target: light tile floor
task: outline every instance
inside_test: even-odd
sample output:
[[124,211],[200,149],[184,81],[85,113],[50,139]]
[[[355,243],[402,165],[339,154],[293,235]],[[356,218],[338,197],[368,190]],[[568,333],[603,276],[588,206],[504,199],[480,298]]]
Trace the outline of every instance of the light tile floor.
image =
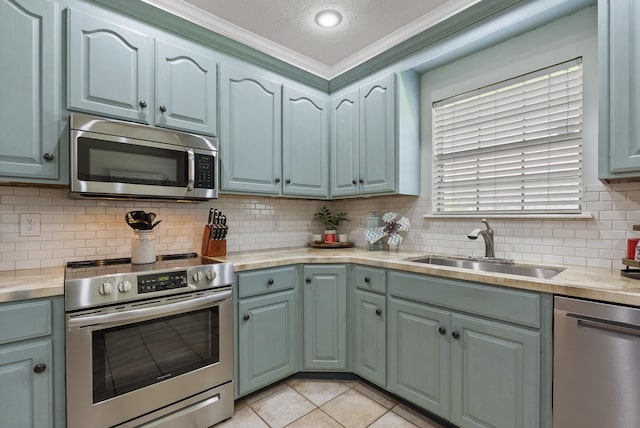
[[362,428],[366,427],[377,428],[408,428],[412,427],[431,428],[442,428],[442,426],[380,391],[358,380],[335,380],[291,378],[266,390],[239,400],[235,404],[235,412],[233,417],[215,426],[217,428],[265,428],[269,427],[308,428]]

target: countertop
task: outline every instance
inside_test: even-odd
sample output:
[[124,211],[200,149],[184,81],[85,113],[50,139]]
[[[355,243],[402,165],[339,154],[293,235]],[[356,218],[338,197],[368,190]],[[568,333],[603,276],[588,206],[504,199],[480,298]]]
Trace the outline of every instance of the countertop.
[[[222,257],[211,257],[215,260],[232,262],[236,272],[294,264],[350,263],[478,282],[527,290],[591,299],[636,306],[640,306],[640,280],[622,277],[619,270],[570,266],[550,280],[495,273],[483,273],[469,270],[423,264],[406,260],[422,256],[424,253],[404,252],[369,251],[357,248],[334,249],[293,248],[284,250],[262,251],[232,254]],[[64,267],[58,268],[34,269],[0,272],[0,302],[13,301],[43,297],[49,297],[64,294]]]

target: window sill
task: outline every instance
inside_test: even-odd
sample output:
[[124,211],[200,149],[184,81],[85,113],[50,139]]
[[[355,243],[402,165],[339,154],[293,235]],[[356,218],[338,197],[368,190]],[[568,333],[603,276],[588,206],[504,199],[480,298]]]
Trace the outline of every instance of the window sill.
[[458,215],[436,214],[425,214],[423,218],[430,219],[501,219],[524,220],[534,219],[555,220],[586,220],[595,218],[591,213],[583,213],[581,214],[521,214],[523,215],[507,214],[502,215],[496,214],[495,215],[489,214],[472,214]]

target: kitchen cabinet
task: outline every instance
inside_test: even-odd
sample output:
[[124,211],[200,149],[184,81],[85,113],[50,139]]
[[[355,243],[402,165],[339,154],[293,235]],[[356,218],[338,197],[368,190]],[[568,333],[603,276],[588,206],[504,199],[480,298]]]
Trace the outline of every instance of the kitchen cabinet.
[[220,133],[221,191],[229,193],[242,193],[276,195],[281,194],[282,167],[281,108],[281,84],[254,72],[247,71],[246,67],[224,63],[221,67],[220,92],[221,126]]
[[[0,305],[0,412],[3,416],[1,426],[14,427],[65,427],[64,398],[64,340],[62,298],[40,299]],[[54,316],[61,318],[54,321]]]
[[599,0],[598,5],[598,34],[599,88],[599,178],[605,181],[611,181],[640,177],[640,123],[637,112],[640,111],[640,92],[639,77],[640,45],[635,42],[637,33],[640,28],[640,4],[633,0]]
[[392,272],[389,276],[389,390],[449,420],[460,427],[533,427],[548,426],[547,421],[543,422],[541,400],[543,378],[541,365],[551,363],[542,359],[541,345],[540,296],[536,294],[488,287],[482,285],[404,273]]
[[59,145],[60,131],[59,85],[60,53],[59,19],[57,3],[39,0],[0,0],[0,65],[0,92],[4,100],[0,103],[0,181],[55,183],[69,183],[64,160],[69,153],[64,144]]
[[283,136],[282,147],[284,183],[282,189],[283,195],[321,198],[325,199],[329,197],[329,155],[328,122],[328,97],[322,96],[285,85],[283,89]]
[[386,387],[386,349],[387,344],[386,337],[386,324],[387,320],[386,313],[386,272],[382,269],[372,268],[364,266],[354,266],[352,273],[352,319],[351,323],[352,329],[352,348],[350,352],[353,356],[353,372],[366,379],[382,387]]
[[336,197],[381,194],[401,194],[418,195],[420,178],[419,159],[419,84],[417,74],[410,72],[395,74],[388,74],[363,83],[356,88],[350,88],[340,92],[331,98],[331,164],[330,168],[331,196]]
[[202,134],[217,135],[217,65],[215,52],[190,42],[167,35],[156,37],[146,32],[139,22],[101,10],[96,10],[93,15],[73,9],[68,9],[68,106],[70,110],[77,110]]
[[297,359],[296,284],[298,276],[296,266],[268,269],[256,271],[242,272],[238,274],[237,332],[237,348],[235,354],[238,358],[236,379],[239,395],[244,395],[298,372]]
[[304,283],[303,296],[303,336],[303,369],[308,370],[343,370],[347,368],[347,319],[347,269],[345,265],[306,265],[303,270]]

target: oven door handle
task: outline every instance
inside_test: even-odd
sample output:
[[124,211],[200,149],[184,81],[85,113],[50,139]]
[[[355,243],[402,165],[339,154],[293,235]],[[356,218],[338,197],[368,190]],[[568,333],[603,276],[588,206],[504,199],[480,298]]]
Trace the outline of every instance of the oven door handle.
[[187,191],[191,192],[194,190],[195,176],[195,154],[193,150],[189,148],[187,149],[188,167],[188,176]]
[[220,292],[211,295],[190,299],[189,300],[155,306],[105,314],[73,317],[68,319],[67,324],[67,328],[79,328],[97,325],[104,326],[154,317],[171,315],[189,310],[195,310],[207,308],[213,303],[230,298],[232,294],[231,290]]

